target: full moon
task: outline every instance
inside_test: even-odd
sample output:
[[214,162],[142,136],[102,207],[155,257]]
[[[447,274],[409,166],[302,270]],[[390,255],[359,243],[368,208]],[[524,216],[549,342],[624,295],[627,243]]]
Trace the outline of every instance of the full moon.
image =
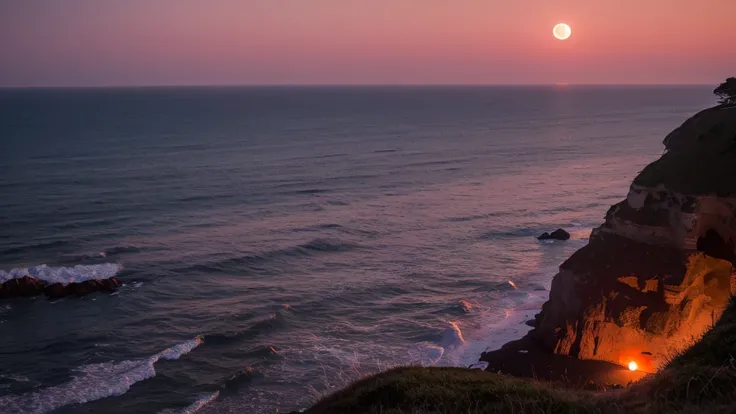
[[555,25],[553,29],[553,34],[556,38],[560,40],[564,40],[570,37],[571,33],[571,29],[570,26],[564,23],[560,23],[556,25]]

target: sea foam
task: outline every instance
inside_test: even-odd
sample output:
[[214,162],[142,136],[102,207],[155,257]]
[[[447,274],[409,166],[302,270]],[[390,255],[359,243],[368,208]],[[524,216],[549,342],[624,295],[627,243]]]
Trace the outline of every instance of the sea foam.
[[181,410],[169,409],[164,410],[159,414],[193,414],[197,412],[206,405],[216,399],[219,395],[219,391],[215,391],[215,392],[207,394],[202,395],[198,398],[189,406]]
[[46,413],[71,404],[80,404],[112,396],[117,396],[125,394],[133,384],[156,376],[154,365],[159,359],[175,360],[197,347],[203,340],[199,337],[190,340],[166,349],[154,355],[144,359],[102,363],[85,365],[74,370],[73,379],[65,384],[19,395],[9,395],[0,397],[0,405],[4,413]]
[[8,271],[0,270],[0,283],[3,283],[14,278],[21,278],[27,275],[51,284],[58,283],[66,284],[71,283],[78,283],[90,280],[101,279],[107,279],[116,275],[123,269],[122,265],[115,263],[102,263],[104,264],[84,265],[77,265],[73,267],[50,267],[45,264],[26,268],[15,268]]

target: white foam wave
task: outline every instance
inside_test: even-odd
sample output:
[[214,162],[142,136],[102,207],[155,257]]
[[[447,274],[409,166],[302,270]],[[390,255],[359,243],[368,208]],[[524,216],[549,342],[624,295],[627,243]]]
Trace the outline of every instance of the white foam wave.
[[183,355],[188,353],[192,350],[198,346],[203,342],[202,338],[198,336],[193,339],[174,346],[165,350],[154,356],[158,360],[159,358],[169,360],[175,360]]
[[453,347],[457,347],[465,342],[462,332],[457,322],[451,321],[445,329],[442,336],[441,344],[444,348]]
[[0,270],[0,283],[3,283],[14,278],[21,278],[27,275],[51,284],[58,283],[66,284],[71,283],[78,283],[90,280],[101,279],[106,279],[115,276],[123,269],[122,265],[115,263],[102,263],[104,264],[84,265],[77,265],[73,267],[50,267],[44,264],[27,268],[15,268],[8,271]]
[[76,374],[70,382],[58,386],[46,388],[39,391],[17,395],[11,395],[0,397],[0,405],[5,413],[46,413],[71,404],[80,404],[112,396],[122,395],[128,391],[133,384],[153,377],[157,374],[153,365],[160,359],[174,360],[189,352],[202,342],[200,336],[191,340],[174,346],[145,359],[139,360],[129,360],[118,362],[109,362],[85,365],[75,370]]
[[208,394],[201,395],[197,400],[189,406],[181,410],[168,409],[161,411],[161,414],[193,414],[197,412],[206,405],[216,399],[219,395],[219,391],[215,391],[215,392]]
[[477,332],[472,332],[472,339],[468,340],[456,347],[451,355],[447,355],[443,362],[446,364],[466,367],[470,365],[478,368],[478,358],[482,353],[498,349],[506,343],[523,337],[532,328],[524,323],[533,318],[535,313],[539,311],[544,300],[542,295],[533,294],[525,301],[512,308],[504,309],[504,318],[498,321],[483,325]]
[[437,365],[445,354],[445,348],[435,343],[425,341],[416,344],[408,349],[409,363],[412,364],[418,364],[422,366],[433,366]]

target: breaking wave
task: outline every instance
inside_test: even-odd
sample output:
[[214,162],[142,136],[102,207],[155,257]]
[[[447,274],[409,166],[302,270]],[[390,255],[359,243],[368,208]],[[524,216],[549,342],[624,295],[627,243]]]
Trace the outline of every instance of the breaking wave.
[[215,391],[215,392],[207,394],[202,395],[193,403],[189,406],[181,410],[169,409],[162,411],[161,414],[193,414],[197,412],[206,405],[216,399],[219,395],[219,391]]
[[173,346],[145,359],[139,360],[128,360],[117,362],[109,362],[86,365],[75,369],[76,374],[70,382],[57,386],[19,395],[11,395],[0,397],[0,405],[5,413],[46,413],[71,404],[80,404],[112,396],[117,396],[125,394],[133,384],[154,377],[156,373],[154,365],[159,359],[174,360],[188,353],[203,342],[200,336],[193,339]]
[[102,263],[104,264],[84,265],[77,265],[73,267],[50,267],[44,264],[27,268],[15,268],[8,271],[0,270],[0,284],[14,278],[21,278],[27,275],[51,284],[56,283],[63,283],[63,284],[84,282],[88,280],[105,279],[112,277],[119,273],[123,269],[122,265],[115,263]]

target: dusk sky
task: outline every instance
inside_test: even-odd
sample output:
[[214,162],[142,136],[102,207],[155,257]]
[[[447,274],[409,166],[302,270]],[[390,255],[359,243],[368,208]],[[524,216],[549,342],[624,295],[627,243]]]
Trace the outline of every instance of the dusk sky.
[[[0,86],[196,85],[287,84],[539,84],[560,82],[577,83],[717,83],[729,76],[736,76],[736,0],[271,0],[0,0]],[[572,36],[563,42],[552,37],[552,27],[562,21],[572,26]]]

